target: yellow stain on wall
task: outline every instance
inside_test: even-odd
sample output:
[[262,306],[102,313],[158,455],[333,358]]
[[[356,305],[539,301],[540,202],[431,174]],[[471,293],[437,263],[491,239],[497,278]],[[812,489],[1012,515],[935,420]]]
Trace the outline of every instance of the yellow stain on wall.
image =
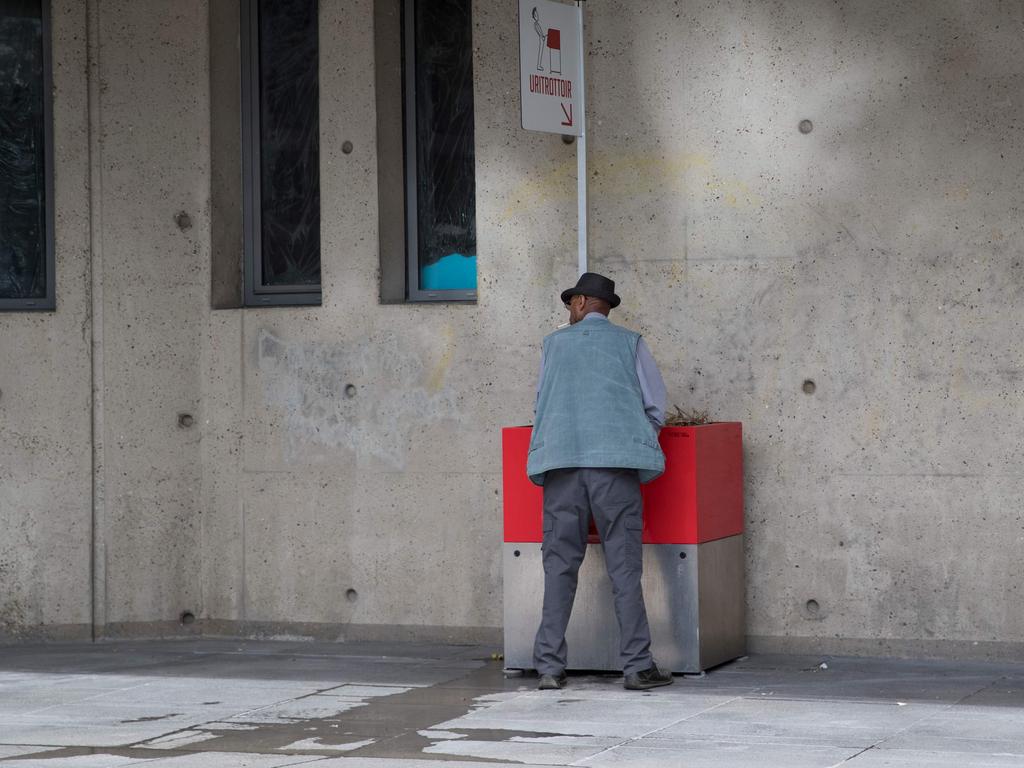
[[[752,207],[762,204],[762,198],[740,179],[723,177],[716,173],[710,158],[705,153],[661,153],[595,152],[588,158],[590,193],[608,200],[633,198],[646,195],[668,196],[685,194],[687,187],[683,180],[688,173],[692,175],[691,184],[694,189],[702,186],[730,207]],[[576,160],[561,161],[543,173],[532,174],[513,189],[500,216],[500,221],[507,222],[518,214],[540,208],[553,202],[565,203],[575,200],[576,190],[574,183]]]
[[[710,169],[710,161],[705,155],[697,153],[681,153],[670,155],[659,153],[625,153],[595,152],[588,158],[589,192],[609,198],[627,198],[650,193],[664,194],[682,191],[681,176],[692,169]],[[576,186],[571,182],[575,175],[576,159],[571,159],[557,164],[545,172],[522,181],[509,195],[510,201],[502,211],[501,220],[508,221],[518,213],[540,207],[549,202],[575,200]]]
[[876,441],[880,439],[888,424],[889,420],[889,415],[876,405],[869,405],[864,417],[865,436],[867,439]]
[[427,383],[427,389],[432,394],[438,392],[442,387],[454,356],[455,346],[455,333],[451,324],[446,324],[441,333],[443,346],[441,356],[430,372]]
[[674,287],[686,281],[687,276],[684,262],[681,260],[673,260],[670,264],[668,281],[669,285]]
[[970,196],[970,187],[967,185],[953,185],[945,188],[944,193],[946,198],[959,201],[966,201]]
[[737,179],[725,179],[717,178],[708,179],[706,183],[707,190],[731,208],[753,207],[761,204],[762,197],[751,191],[748,185]]

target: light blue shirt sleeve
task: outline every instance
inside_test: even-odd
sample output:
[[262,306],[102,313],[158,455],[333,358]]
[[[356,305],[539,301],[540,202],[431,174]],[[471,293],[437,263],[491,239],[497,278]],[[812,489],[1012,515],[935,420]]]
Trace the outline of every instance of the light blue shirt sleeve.
[[542,344],[541,352],[541,356],[539,373],[537,383],[535,399],[535,414],[539,400],[539,396],[544,376],[544,349]]
[[658,367],[642,336],[638,342],[636,354],[636,369],[643,398],[645,412],[649,420],[656,431],[660,430],[665,421],[667,408],[667,391]]

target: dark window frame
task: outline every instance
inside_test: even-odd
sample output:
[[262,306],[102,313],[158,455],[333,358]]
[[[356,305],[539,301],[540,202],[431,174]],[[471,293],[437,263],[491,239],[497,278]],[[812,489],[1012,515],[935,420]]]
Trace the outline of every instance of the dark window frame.
[[44,297],[30,298],[0,298],[0,311],[56,311],[56,274],[54,210],[54,173],[53,108],[52,33],[50,0],[41,0],[41,34],[43,65],[43,90],[44,182],[45,206],[44,214],[45,228],[44,236],[46,283],[46,293]]
[[[322,272],[320,285],[264,285],[263,278],[261,204],[261,145],[259,30],[259,0],[240,0],[241,106],[243,273],[243,306],[318,306],[322,304]],[[315,0],[319,16],[319,1]],[[321,270],[323,264],[321,243]],[[318,82],[317,99],[320,92]]]
[[417,166],[416,119],[417,115],[415,70],[416,62],[415,28],[416,0],[400,0],[402,4],[401,25],[403,103],[403,159],[405,179],[404,192],[405,257],[406,277],[406,302],[454,302],[473,303],[477,301],[477,290],[423,290],[419,288],[420,281],[417,178]]

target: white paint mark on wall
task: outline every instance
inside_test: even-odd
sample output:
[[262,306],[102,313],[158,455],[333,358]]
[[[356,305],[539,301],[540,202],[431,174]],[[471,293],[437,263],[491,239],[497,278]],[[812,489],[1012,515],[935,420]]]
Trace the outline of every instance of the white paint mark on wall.
[[358,344],[333,344],[321,341],[291,341],[280,338],[266,329],[260,329],[257,342],[257,361],[266,403],[285,410],[286,461],[298,459],[304,447],[313,445],[351,450],[361,458],[375,458],[400,469],[404,468],[410,431],[426,424],[457,418],[455,398],[449,387],[440,386],[421,358],[402,347],[393,333]]

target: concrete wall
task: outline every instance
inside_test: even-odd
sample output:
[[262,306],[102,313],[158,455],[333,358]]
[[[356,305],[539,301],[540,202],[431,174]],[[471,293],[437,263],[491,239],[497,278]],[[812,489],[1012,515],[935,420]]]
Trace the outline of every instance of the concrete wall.
[[56,313],[0,313],[0,636],[20,637],[29,634],[58,637],[87,631],[91,621],[91,497],[92,475],[90,203],[88,193],[90,170],[86,29],[86,9],[69,0],[52,4],[53,47],[59,52],[53,69],[54,151],[58,172],[55,179],[55,226],[57,289],[61,294]]
[[[518,129],[515,3],[477,0],[475,19],[480,300],[476,306],[379,305],[377,246],[377,203],[371,0],[321,0],[321,128],[324,304],[321,308],[209,310],[209,112],[205,2],[96,1],[86,13],[68,0],[59,14],[57,49],[59,309],[54,315],[0,315],[0,401],[0,609],[6,636],[91,632],[89,535],[97,542],[94,585],[97,635],[205,632],[494,639],[501,621],[499,428],[530,421],[539,340],[563,315],[555,293],[575,279],[575,150],[557,138]],[[1024,12],[1019,4],[943,0],[900,3],[631,3],[587,2],[592,266],[616,278],[624,302],[617,319],[643,332],[663,369],[672,402],[744,422],[747,448],[748,619],[753,648],[999,656],[1024,648],[1019,556],[1024,537],[1020,434],[1024,356],[1018,343],[1024,276],[1020,189]],[[85,39],[94,42],[92,115],[84,98]],[[188,628],[175,623],[184,610],[200,618]],[[194,414],[195,427],[178,428],[179,412]],[[91,454],[101,470],[91,491]]]
[[209,313],[208,198],[206,5],[202,2],[158,3],[58,0],[53,3],[57,284],[57,312],[0,314],[0,390],[0,633],[13,636],[84,637],[96,626],[99,634],[177,627],[179,611],[200,601],[200,432],[178,428],[178,413],[201,411],[201,342]]
[[102,341],[97,350],[102,385],[102,497],[97,528],[97,622],[109,633],[173,620],[200,600],[200,430],[179,428],[178,413],[202,414],[200,345],[209,312],[208,133],[206,6],[204,2],[146,3],[104,0],[95,5],[99,87],[98,154],[101,187],[93,194],[100,207],[101,253],[95,254],[95,267],[102,276]]

